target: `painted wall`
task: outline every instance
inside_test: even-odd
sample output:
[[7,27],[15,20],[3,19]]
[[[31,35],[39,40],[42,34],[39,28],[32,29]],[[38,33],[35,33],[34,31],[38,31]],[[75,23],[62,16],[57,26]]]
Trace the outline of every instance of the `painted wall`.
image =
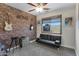
[[76,24],[75,28],[76,26],[75,30],[77,31],[75,31],[76,37],[75,36],[76,40],[76,55],[79,56],[79,4],[76,4]]
[[[25,36],[31,38],[29,39],[34,39],[36,35],[36,16],[30,14],[17,9],[9,6],[5,4],[0,4],[0,40],[2,40],[8,44],[9,46],[11,39],[11,37],[19,36],[17,37]],[[12,23],[13,30],[9,32],[8,32],[4,30],[5,24],[5,20],[6,22],[9,15],[9,21],[11,23]],[[31,23],[34,27],[35,28],[31,31],[29,30]],[[7,12],[8,14],[8,15],[6,14]]]
[[[37,16],[37,22],[40,21],[41,23],[42,18],[53,16],[62,14],[60,15],[62,15],[62,36],[61,34],[62,38],[62,44],[61,45],[66,47],[75,49],[75,22],[74,24],[75,18],[75,6],[72,7],[67,8],[63,8],[59,9],[53,11],[46,14],[41,15]],[[73,25],[69,27],[66,27],[64,21],[65,23],[65,18],[67,17],[73,17]],[[38,38],[41,33],[41,24],[37,24],[37,36]],[[58,34],[46,33],[45,34],[57,35]]]

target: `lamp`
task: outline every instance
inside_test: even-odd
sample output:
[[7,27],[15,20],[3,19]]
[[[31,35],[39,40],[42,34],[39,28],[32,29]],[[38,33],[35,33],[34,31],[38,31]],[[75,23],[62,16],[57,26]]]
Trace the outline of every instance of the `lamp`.
[[36,10],[38,12],[42,12],[43,10],[43,8],[39,7],[37,7]]
[[33,30],[34,29],[33,25],[30,25],[30,30]]

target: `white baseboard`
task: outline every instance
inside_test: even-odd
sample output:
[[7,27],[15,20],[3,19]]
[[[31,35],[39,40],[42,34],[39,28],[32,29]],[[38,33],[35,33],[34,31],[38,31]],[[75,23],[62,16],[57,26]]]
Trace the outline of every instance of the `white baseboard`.
[[75,50],[75,48],[70,46],[64,45],[60,45],[63,47],[70,48]]

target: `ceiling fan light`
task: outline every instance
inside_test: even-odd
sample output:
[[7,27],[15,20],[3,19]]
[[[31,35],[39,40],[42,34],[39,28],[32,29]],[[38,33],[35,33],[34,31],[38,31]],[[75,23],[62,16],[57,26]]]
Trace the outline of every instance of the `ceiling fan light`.
[[43,10],[43,8],[36,8],[36,12],[42,12]]

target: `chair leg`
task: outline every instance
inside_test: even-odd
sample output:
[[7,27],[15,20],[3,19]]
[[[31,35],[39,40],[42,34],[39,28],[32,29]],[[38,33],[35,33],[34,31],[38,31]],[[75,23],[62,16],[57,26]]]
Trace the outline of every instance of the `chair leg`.
[[11,40],[11,45],[10,43],[9,52],[12,45],[13,41],[14,40]]
[[22,39],[19,39],[19,45],[21,49],[22,47]]
[[16,38],[15,43],[16,48],[18,44],[17,45],[18,40]]
[[60,52],[58,47],[57,50],[58,54],[60,57]]
[[18,41],[16,38],[14,41],[14,45],[17,47],[13,48],[13,52],[14,54],[14,49],[17,48],[18,43],[17,45]]

